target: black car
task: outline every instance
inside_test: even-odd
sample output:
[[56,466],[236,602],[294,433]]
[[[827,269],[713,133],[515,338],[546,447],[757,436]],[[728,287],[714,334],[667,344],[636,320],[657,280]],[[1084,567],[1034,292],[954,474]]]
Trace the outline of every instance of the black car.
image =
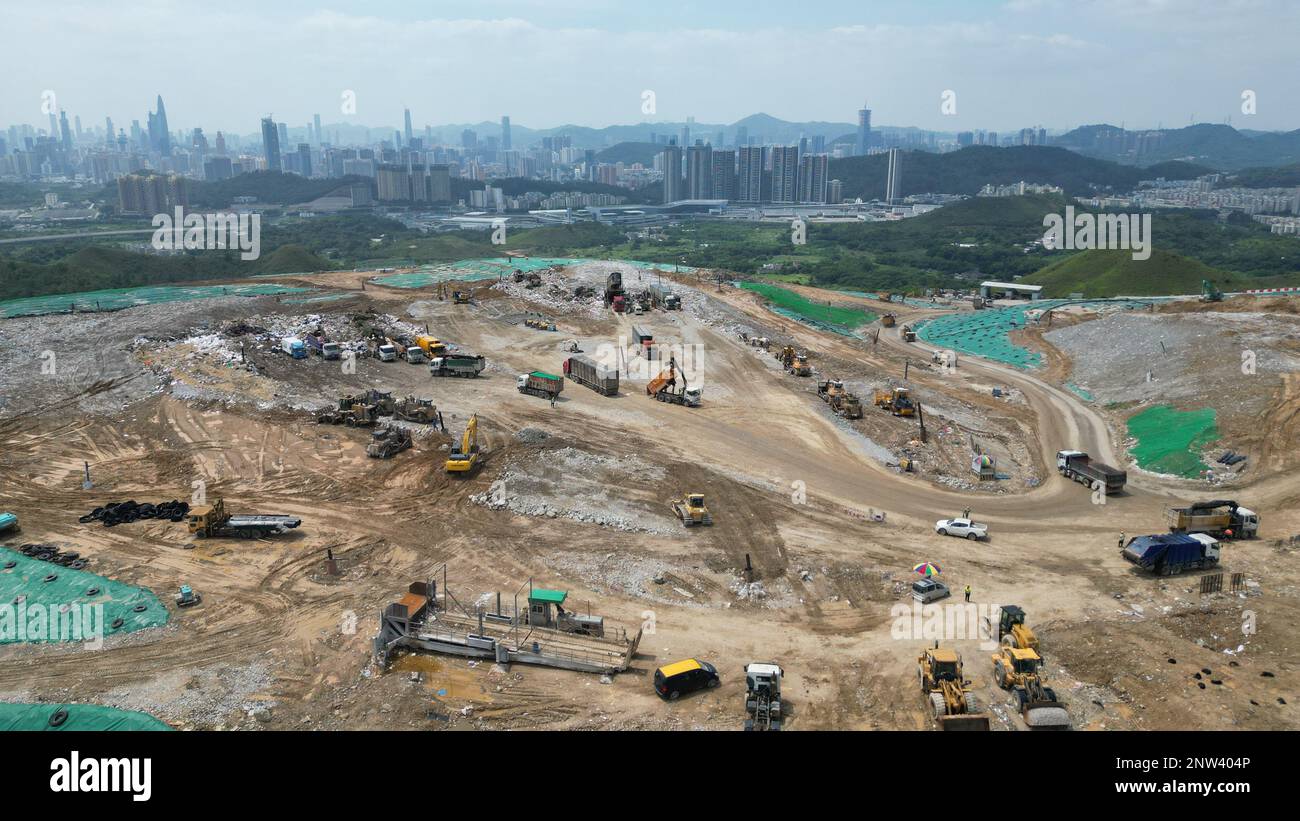
[[665,700],[675,700],[685,693],[718,686],[720,681],[716,668],[711,664],[691,658],[666,665],[657,669],[654,676],[654,685],[656,693]]

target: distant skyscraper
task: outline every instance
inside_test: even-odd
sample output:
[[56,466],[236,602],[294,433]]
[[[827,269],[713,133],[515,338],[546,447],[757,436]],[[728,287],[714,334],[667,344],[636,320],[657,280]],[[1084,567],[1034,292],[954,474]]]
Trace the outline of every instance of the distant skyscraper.
[[325,141],[322,130],[320,115],[316,113],[313,118],[314,132],[315,139],[318,145]]
[[312,177],[312,165],[311,148],[308,143],[300,143],[297,148],[299,172],[305,177]]
[[738,148],[743,147],[748,145],[748,131],[746,126],[739,126],[736,130],[734,144]]
[[855,152],[858,156],[867,154],[871,138],[871,110],[866,108],[864,103],[864,108],[859,110],[858,115],[858,128]]
[[157,98],[157,111],[148,113],[148,132],[151,148],[163,154],[169,154],[171,145],[165,107],[160,94]]
[[764,195],[765,151],[762,146],[747,146],[738,148],[737,201],[749,203],[758,203],[762,201]]
[[409,147],[413,137],[413,132],[411,114],[409,108],[404,109],[404,144]]
[[897,148],[891,148],[888,152],[888,163],[885,196],[886,203],[893,203],[900,199],[901,182],[900,178],[901,170],[901,151]]
[[772,167],[771,199],[772,203],[792,203],[797,201],[797,197],[799,153],[797,146],[778,146],[771,149]]
[[111,117],[106,117],[105,126],[106,124],[106,135],[105,140],[110,149],[114,146],[114,142],[115,134],[113,124]]
[[713,199],[712,156],[711,146],[701,145],[687,147],[686,164],[686,179],[687,199]]
[[713,190],[712,197],[716,199],[735,200],[737,196],[736,183],[736,150],[729,150],[713,149],[712,154],[712,182]]
[[509,116],[502,116],[501,121],[502,136],[501,137],[501,146],[502,150],[511,150],[512,143],[511,140],[511,125]]
[[66,111],[61,111],[59,124],[62,147],[69,152],[72,148],[72,137],[67,116]]
[[282,170],[279,135],[276,124],[270,116],[261,120],[264,152],[268,170],[275,171]]
[[682,166],[682,148],[678,146],[667,146],[661,155],[663,170],[664,203],[674,202],[683,199]]
[[215,140],[215,153],[219,156],[224,156],[226,153],[226,145],[224,136],[222,132],[218,130]]
[[827,202],[831,204],[840,204],[843,199],[843,184],[841,180],[836,179],[828,181],[827,188]]
[[283,148],[287,148],[289,145],[289,141],[286,123],[281,122],[276,124],[277,132],[279,141],[279,145]]
[[806,203],[827,203],[827,181],[828,158],[825,154],[801,156],[799,163],[799,190],[798,201]]

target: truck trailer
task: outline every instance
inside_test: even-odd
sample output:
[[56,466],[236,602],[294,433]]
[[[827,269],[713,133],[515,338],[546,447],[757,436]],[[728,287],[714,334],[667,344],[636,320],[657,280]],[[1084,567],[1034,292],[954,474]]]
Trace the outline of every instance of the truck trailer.
[[1120,492],[1126,484],[1126,472],[1100,462],[1093,462],[1086,452],[1067,450],[1057,452],[1057,470],[1065,477],[1092,487],[1099,482],[1105,489],[1106,496]]
[[1166,509],[1166,520],[1172,533],[1203,533],[1222,538],[1253,538],[1258,535],[1259,515],[1254,511],[1241,507],[1233,500],[1214,500],[1194,503],[1185,507]]
[[293,337],[286,337],[281,339],[280,347],[283,352],[290,355],[293,359],[301,359],[306,358],[308,354],[307,347],[303,340]]
[[453,376],[457,377],[476,378],[485,369],[485,358],[480,355],[444,355],[435,357],[431,360],[429,366],[431,376],[438,377]]
[[563,372],[569,379],[586,386],[605,396],[613,396],[618,393],[619,385],[619,371],[607,369],[588,357],[584,356],[573,356],[563,361]]
[[519,392],[553,400],[562,392],[564,382],[562,377],[537,370],[529,373],[517,375],[517,388]]
[[237,537],[249,539],[281,534],[298,527],[301,523],[300,517],[276,514],[271,515],[261,514],[229,515],[225,509],[223,499],[217,499],[213,505],[201,505],[192,507],[187,515],[188,531],[199,537]]
[[1220,549],[1216,538],[1204,534],[1195,533],[1191,534],[1164,534],[1132,537],[1121,553],[1125,559],[1157,575],[1172,575],[1186,570],[1210,568],[1219,563]]

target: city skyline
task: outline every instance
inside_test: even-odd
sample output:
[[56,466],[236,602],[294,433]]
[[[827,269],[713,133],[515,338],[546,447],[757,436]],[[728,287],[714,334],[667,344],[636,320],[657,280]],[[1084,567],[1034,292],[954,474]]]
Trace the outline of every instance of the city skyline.
[[[224,12],[186,3],[173,4],[194,29],[178,37],[173,19],[163,31],[143,3],[132,0],[111,9],[6,4],[6,52],[16,81],[0,89],[0,123],[48,127],[42,94],[53,90],[58,107],[88,123],[144,121],[149,99],[164,97],[171,126],[252,135],[269,111],[287,123],[344,122],[374,128],[404,128],[403,111],[410,108],[415,132],[431,126],[482,124],[508,116],[532,129],[687,122],[732,123],[759,112],[789,121],[855,122],[865,99],[874,124],[949,132],[1041,125],[1056,132],[1083,124],[1106,123],[1137,129],[1228,122],[1239,129],[1290,130],[1299,127],[1300,91],[1287,82],[1300,65],[1288,33],[1300,28],[1300,8],[1275,0],[1253,2],[1250,18],[1204,0],[1058,2],[1030,0],[993,4],[932,3],[919,9],[828,3],[814,11],[779,9],[764,15],[741,14],[739,4],[717,3],[691,17],[692,26],[649,27],[672,14],[638,17],[605,2],[485,3],[471,17],[438,3],[424,16],[392,3],[319,11],[299,1],[265,7],[234,1]],[[259,78],[231,94],[205,91],[228,86],[233,74]],[[50,30],[60,31],[59,60],[48,60]],[[1254,92],[1255,114],[1244,113],[1242,94]],[[149,60],[140,60],[130,42],[149,46]],[[803,66],[800,71],[772,72],[777,64]],[[558,94],[555,77],[568,78]]]

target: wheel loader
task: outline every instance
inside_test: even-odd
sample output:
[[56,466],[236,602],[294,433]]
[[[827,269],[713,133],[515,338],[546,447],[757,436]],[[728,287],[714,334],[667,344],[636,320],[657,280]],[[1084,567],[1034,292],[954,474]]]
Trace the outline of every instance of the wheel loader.
[[[996,625],[997,639],[1000,643],[1015,648],[1028,648],[1036,652],[1040,649],[1039,640],[1034,631],[1025,624],[1025,613],[1022,608],[1015,605],[1005,605],[1001,607]],[[989,636],[992,638],[994,625],[989,619],[986,624]]]
[[674,513],[682,522],[684,526],[689,527],[703,525],[712,525],[711,515],[705,504],[704,495],[700,493],[687,493],[682,498],[670,500],[670,505]]
[[991,729],[988,716],[980,712],[974,696],[968,689],[970,682],[964,679],[960,654],[953,650],[939,648],[936,641],[936,646],[926,650],[918,659],[918,676],[922,693],[929,701],[932,716],[937,726],[944,731],[985,731]]
[[1068,712],[1053,690],[1043,684],[1040,673],[1042,659],[1033,649],[1019,648],[1003,645],[998,653],[992,656],[995,680],[999,687],[1012,691],[1018,706],[1027,726],[1031,729],[1067,729],[1071,726]]

